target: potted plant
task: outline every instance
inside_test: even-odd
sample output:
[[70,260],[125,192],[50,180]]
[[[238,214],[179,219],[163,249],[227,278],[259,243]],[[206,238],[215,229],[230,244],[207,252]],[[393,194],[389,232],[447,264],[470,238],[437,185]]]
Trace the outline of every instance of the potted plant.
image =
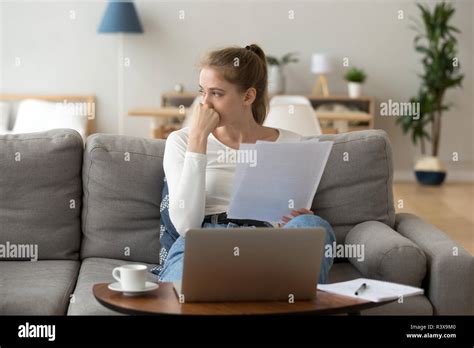
[[280,94],[284,93],[285,89],[285,79],[283,74],[283,70],[284,66],[290,63],[295,63],[299,61],[295,56],[298,52],[291,52],[286,54],[280,59],[279,59],[274,56],[267,55],[266,57],[267,63],[269,67],[268,72],[268,92],[271,94]]
[[[446,175],[446,169],[438,156],[441,136],[441,121],[443,112],[449,110],[452,105],[444,103],[445,92],[450,88],[461,86],[464,77],[459,71],[459,64],[457,56],[457,40],[454,35],[461,32],[448,22],[456,11],[449,3],[438,3],[431,12],[427,6],[416,4],[421,11],[422,23],[418,23],[414,28],[417,32],[414,42],[415,50],[422,54],[423,73],[419,75],[421,79],[421,83],[417,97],[413,97],[410,101],[419,103],[419,116],[405,115],[397,120],[405,134],[411,132],[411,137],[414,144],[420,143],[421,156],[415,163],[415,174],[419,183],[429,185],[439,185],[444,182]],[[425,140],[431,142],[431,155],[428,155]]]
[[345,77],[346,81],[348,81],[348,91],[349,97],[353,98],[357,98],[361,96],[362,92],[362,84],[366,79],[366,75],[364,71],[355,67],[349,69],[346,73],[344,77]]

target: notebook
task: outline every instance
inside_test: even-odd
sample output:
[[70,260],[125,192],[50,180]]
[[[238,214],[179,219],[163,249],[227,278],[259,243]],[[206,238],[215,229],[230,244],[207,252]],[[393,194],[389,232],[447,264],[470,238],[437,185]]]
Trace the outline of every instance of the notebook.
[[[345,296],[362,299],[373,302],[380,302],[392,300],[402,297],[406,297],[424,294],[424,289],[391,282],[382,281],[364,278],[359,278],[354,280],[343,282],[328,284],[318,284],[317,286],[318,290]],[[364,283],[367,285],[361,288]],[[357,291],[358,295],[354,295]]]

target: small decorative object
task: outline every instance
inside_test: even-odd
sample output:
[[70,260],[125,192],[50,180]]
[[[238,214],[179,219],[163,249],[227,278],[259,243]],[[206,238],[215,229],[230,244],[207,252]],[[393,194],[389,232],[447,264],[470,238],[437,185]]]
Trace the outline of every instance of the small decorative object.
[[285,54],[280,60],[274,56],[266,55],[267,63],[269,65],[268,74],[268,92],[271,94],[280,94],[284,93],[285,89],[285,78],[283,72],[284,66],[290,63],[295,63],[299,61],[298,58],[294,57],[297,53],[295,52]]
[[366,79],[366,75],[364,71],[355,67],[353,67],[347,71],[344,77],[345,77],[346,81],[348,81],[348,91],[349,97],[353,98],[357,98],[361,96],[362,94],[362,85],[363,83]]
[[174,86],[174,90],[179,93],[182,93],[184,91],[184,87],[183,84],[179,83]]
[[333,69],[330,57],[326,54],[316,53],[312,55],[311,70],[313,74],[319,74],[312,92],[312,95],[315,96],[319,95],[319,90],[322,90],[322,94],[325,98],[329,96],[329,89],[327,81],[325,74],[332,72]]
[[438,157],[432,156],[422,156],[417,160],[414,168],[416,177],[419,183],[426,185],[439,185],[443,183],[445,179],[447,171],[442,162]]
[[[419,140],[422,156],[415,163],[414,171],[418,182],[424,185],[442,185],[447,175],[447,171],[438,155],[441,136],[441,119],[443,112],[449,110],[453,105],[444,102],[446,93],[449,88],[462,86],[464,75],[460,73],[460,65],[458,59],[457,39],[454,35],[461,32],[449,23],[456,10],[450,4],[442,2],[435,5],[432,10],[427,6],[416,4],[421,12],[422,21],[416,26],[417,34],[414,40],[415,50],[422,54],[423,73],[419,75],[421,79],[421,84],[417,96],[410,99],[410,103],[415,103],[420,107],[417,115],[408,114],[398,118],[397,123],[401,125],[404,134],[411,132],[411,138],[415,146]],[[427,154],[426,141],[431,142],[431,156]]]

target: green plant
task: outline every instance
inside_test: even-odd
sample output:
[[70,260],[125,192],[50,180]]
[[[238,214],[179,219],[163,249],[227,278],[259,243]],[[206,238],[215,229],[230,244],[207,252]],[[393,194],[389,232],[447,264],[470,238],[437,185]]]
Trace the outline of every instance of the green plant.
[[280,59],[279,59],[274,56],[268,55],[266,56],[267,62],[267,64],[272,65],[276,65],[282,67],[287,64],[291,63],[295,63],[299,61],[295,56],[297,55],[297,52],[291,52],[286,54]]
[[[416,146],[418,138],[420,142],[422,155],[426,153],[425,140],[431,141],[432,156],[438,156],[441,130],[441,119],[443,112],[449,110],[452,105],[443,104],[446,89],[461,86],[464,76],[459,71],[460,66],[457,55],[457,40],[454,35],[461,32],[449,23],[455,11],[451,5],[443,2],[437,4],[431,12],[428,6],[417,4],[421,12],[422,22],[416,22],[413,28],[418,32],[413,41],[416,51],[422,54],[423,73],[419,75],[421,79],[421,85],[418,92],[418,96],[410,99],[420,103],[420,116],[417,121],[409,115],[399,118],[396,122],[401,125],[404,133],[412,132],[412,141]],[[431,133],[425,130],[431,125]]]
[[365,81],[366,77],[366,75],[364,71],[355,67],[353,67],[348,70],[344,76],[345,79],[350,82],[362,83]]
[[403,132],[406,134],[411,130],[411,138],[414,145],[417,145],[418,140],[420,140],[420,145],[422,154],[426,153],[425,139],[431,140],[430,134],[426,132],[426,127],[430,121],[427,115],[429,115],[431,111],[432,103],[426,99],[429,97],[421,90],[418,96],[410,98],[410,102],[412,105],[419,102],[419,113],[418,117],[414,118],[413,115],[404,115],[404,117],[400,117],[397,121],[402,127]]

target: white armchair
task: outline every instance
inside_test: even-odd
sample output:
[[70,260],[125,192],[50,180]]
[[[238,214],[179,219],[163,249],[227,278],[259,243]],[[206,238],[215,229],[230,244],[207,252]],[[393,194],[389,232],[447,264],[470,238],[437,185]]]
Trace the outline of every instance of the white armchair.
[[270,101],[270,107],[277,105],[285,104],[286,105],[292,105],[299,104],[311,106],[311,103],[308,98],[298,95],[277,95],[273,97],[272,97]]
[[297,104],[275,104],[270,107],[270,111],[262,125],[269,127],[285,129],[299,134],[303,136],[317,136],[322,134],[321,128],[314,111],[311,105]]

